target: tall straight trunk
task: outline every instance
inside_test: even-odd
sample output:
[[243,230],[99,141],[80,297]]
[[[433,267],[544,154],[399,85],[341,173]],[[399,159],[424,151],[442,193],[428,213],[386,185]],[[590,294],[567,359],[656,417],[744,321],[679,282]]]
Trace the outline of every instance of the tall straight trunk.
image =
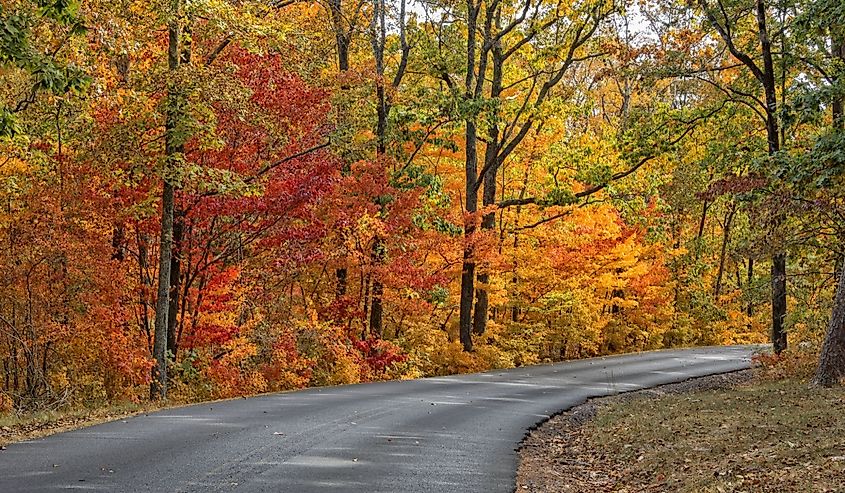
[[[817,385],[828,387],[835,385],[845,378],[845,261],[839,268],[839,280],[835,293],[833,309],[829,325],[819,358],[819,362],[813,382]],[[832,106],[832,119],[834,127],[840,131],[845,130],[845,98],[840,97],[835,99]],[[845,39],[835,35],[832,41],[832,51],[841,61],[845,63]]]
[[[487,329],[487,322],[489,306],[489,298],[487,294],[487,288],[490,281],[490,274],[488,271],[478,272],[478,286],[475,291],[475,310],[473,313],[473,325],[472,330],[475,335],[482,335]],[[484,176],[484,192],[482,195],[482,203],[486,206],[493,204],[496,200],[496,174],[491,172]],[[486,230],[492,230],[496,224],[496,212],[489,212],[481,219],[481,229]]]
[[[162,189],[160,230],[159,266],[153,351],[155,362],[151,375],[150,396],[152,400],[167,398],[167,360],[166,355],[169,312],[170,274],[173,233],[174,201],[174,186],[169,181],[168,172],[175,162],[179,152],[179,146],[176,134],[179,107],[177,90],[171,84],[168,89],[167,114],[165,128],[165,169]],[[168,27],[168,68],[172,72],[178,69],[180,61],[179,43],[180,39],[180,29],[178,17],[180,9],[180,0],[174,0],[172,4],[171,18]]]
[[[174,202],[173,221],[173,230],[171,254],[170,283],[167,337],[167,350],[173,359],[177,356],[179,339],[177,332],[178,315],[181,301],[180,294],[182,275],[182,248],[184,236],[184,212],[176,209]],[[180,37],[180,65],[187,65],[191,64],[192,38],[192,20],[188,19]],[[176,153],[180,154],[184,152],[184,146],[179,142],[176,146]]]
[[180,291],[182,275],[182,248],[184,232],[184,218],[181,212],[174,210],[172,237],[172,246],[170,266],[170,283],[168,317],[167,342],[167,350],[175,359],[178,349],[177,324],[180,303]]
[[172,185],[165,181],[163,185],[162,198],[159,269],[153,349],[155,364],[152,370],[152,375],[150,395],[153,400],[166,398],[167,390],[167,338],[169,311],[170,271],[173,225],[174,189]]
[[473,351],[472,333],[473,319],[472,312],[473,308],[475,272],[476,267],[472,243],[475,230],[474,215],[478,209],[478,201],[475,183],[477,178],[477,156],[476,152],[477,134],[476,123],[468,118],[466,125],[466,200],[465,212],[468,216],[465,221],[464,234],[466,242],[464,246],[461,281],[459,316],[459,325],[460,339],[465,351]]
[[[755,14],[757,23],[759,41],[761,50],[759,56],[742,52],[735,42],[729,20],[723,9],[719,13],[709,5],[707,0],[697,0],[710,22],[725,42],[727,48],[733,56],[749,69],[762,87],[765,95],[765,122],[769,157],[773,159],[780,150],[781,143],[778,131],[776,85],[771,41],[767,26],[767,8],[765,0],[756,0]],[[780,246],[780,251],[776,251],[772,257],[771,277],[772,281],[772,312],[771,333],[774,350],[779,353],[787,347],[787,338],[783,325],[787,309],[786,286],[786,255]],[[784,217],[780,217],[775,227],[780,228]],[[761,69],[758,63],[759,58],[764,63]],[[720,2],[719,7],[724,7]]]
[[346,30],[343,25],[342,0],[330,0],[329,7],[336,43],[338,66],[340,72],[345,75],[349,68],[349,38]]
[[771,336],[774,352],[779,353],[787,348],[787,335],[784,329],[784,321],[787,309],[786,302],[786,254],[780,253],[773,256],[771,270],[772,294],[772,327]]
[[[342,0],[330,0],[329,7],[333,29],[335,33],[338,65],[338,69],[343,80],[341,83],[341,90],[346,91],[350,88],[346,80],[346,75],[349,69],[349,36],[343,24]],[[348,271],[345,265],[337,268],[335,272],[336,278],[336,296],[340,298],[346,295],[348,283]],[[350,171],[350,166],[348,160],[344,159],[342,170],[343,174],[348,174]],[[341,126],[343,122],[338,117],[338,126]]]
[[[376,155],[377,159],[385,155],[387,147],[387,122],[389,109],[385,91],[384,68],[384,54],[386,35],[386,16],[384,0],[374,0],[374,11],[372,27],[373,35],[372,46],[374,54],[376,70],[376,102],[377,106],[376,143]],[[383,331],[383,297],[384,287],[377,268],[372,277],[371,306],[369,325],[371,335],[381,339]],[[372,264],[377,267],[385,262],[385,239],[377,234],[373,241],[371,256]],[[385,208],[380,206],[380,216],[386,214]]]
[[[372,25],[372,47],[375,60],[377,81],[376,86],[377,112],[376,139],[376,154],[377,158],[387,155],[388,131],[388,122],[391,106],[386,93],[386,86],[388,82],[394,91],[398,89],[406,71],[410,48],[406,36],[405,22],[406,8],[406,0],[400,0],[398,21],[399,35],[399,43],[401,54],[398,66],[391,82],[386,81],[384,59],[387,37],[386,8],[384,0],[374,0],[374,12]],[[381,337],[383,333],[383,299],[384,287],[378,271],[373,278],[372,291],[372,309],[370,313],[370,324],[371,334],[377,337]],[[371,258],[374,265],[379,266],[385,263],[387,254],[387,246],[385,237],[377,235],[374,240]],[[383,204],[379,208],[380,215],[384,217],[389,213]]]
[[[765,93],[766,113],[766,128],[769,156],[774,157],[780,150],[780,143],[777,116],[776,84],[775,79],[773,58],[771,48],[771,41],[767,28],[767,12],[764,0],[757,0],[756,7],[758,28],[763,64],[762,78],[761,82]],[[786,285],[786,254],[781,251],[773,254],[771,271],[772,287],[772,328],[771,332],[773,348],[777,354],[781,352],[787,348],[787,335],[784,329],[784,322],[787,310]]]
[[[466,117],[465,144],[465,212],[467,216],[464,227],[465,242],[463,255],[459,315],[459,334],[464,350],[468,352],[473,350],[472,333],[475,272],[476,266],[472,242],[476,227],[474,215],[478,210],[477,182],[478,178],[477,133],[476,115],[472,114]],[[469,100],[475,97],[474,88],[476,64],[476,30],[480,4],[476,4],[474,0],[467,0],[467,60],[465,86],[465,98]],[[483,71],[479,70],[479,77],[483,77]]]
[[[845,127],[845,97],[838,97],[833,100],[831,107],[832,124],[835,129],[842,131]],[[845,41],[839,39],[835,36],[831,37],[831,51],[833,56],[838,58],[845,65]],[[845,270],[845,259],[837,253],[834,257],[833,267],[834,279],[838,279],[841,270]]]
[[[482,202],[484,207],[488,207],[496,203],[496,179],[500,149],[499,134],[499,129],[496,123],[492,123],[488,131],[488,138],[484,160],[486,172],[482,178],[483,184]],[[489,272],[485,270],[479,273],[477,278],[479,286],[476,290],[476,301],[473,322],[473,331],[477,336],[485,333],[488,320],[489,303],[488,290],[490,279]],[[493,45],[491,50],[492,68],[492,76],[490,84],[490,97],[493,101],[500,97],[502,89],[503,71],[504,60],[501,47],[501,43],[497,41]],[[495,226],[495,212],[487,212],[482,219],[481,228],[485,231],[492,231]],[[499,19],[497,15],[495,27],[499,28]],[[492,120],[495,122],[497,114]],[[485,37],[490,38],[489,33]]]
[[[479,272],[477,276],[478,286],[476,290],[476,301],[473,316],[473,333],[477,335],[482,335],[485,333],[488,320],[489,299],[488,296],[488,286],[490,279],[489,271],[485,271]],[[483,179],[483,191],[482,198],[484,207],[495,203],[496,180],[496,174],[492,171],[487,173]],[[491,231],[495,226],[495,212],[490,212],[485,214],[482,219],[481,226],[482,230]],[[488,148],[492,146],[488,143]]]
[[[370,334],[374,337],[381,338],[383,334],[383,306],[382,299],[384,288],[377,272],[374,272],[371,285],[371,301],[369,322]],[[378,237],[373,244],[372,260],[376,266],[384,262],[384,242]]]

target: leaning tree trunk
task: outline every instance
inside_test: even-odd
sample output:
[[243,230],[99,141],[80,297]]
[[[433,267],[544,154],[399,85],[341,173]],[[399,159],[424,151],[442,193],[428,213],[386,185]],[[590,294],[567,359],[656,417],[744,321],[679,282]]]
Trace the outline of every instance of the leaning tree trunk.
[[819,364],[813,382],[818,385],[829,387],[838,384],[845,376],[845,269],[842,269],[836,290],[833,310],[828,329],[819,359]]
[[717,303],[721,292],[723,278],[727,251],[730,241],[731,226],[736,210],[736,204],[731,204],[731,207],[726,215],[723,230],[723,235],[720,253],[718,270],[714,288],[714,298]]
[[[845,378],[845,264],[839,268],[839,279],[834,298],[834,304],[828,330],[823,344],[815,377],[813,381],[815,384],[827,387],[835,385]],[[843,103],[845,99],[840,97],[834,100],[832,107],[833,124],[840,132],[845,128],[845,109]],[[845,62],[845,40],[833,40],[833,53]]]

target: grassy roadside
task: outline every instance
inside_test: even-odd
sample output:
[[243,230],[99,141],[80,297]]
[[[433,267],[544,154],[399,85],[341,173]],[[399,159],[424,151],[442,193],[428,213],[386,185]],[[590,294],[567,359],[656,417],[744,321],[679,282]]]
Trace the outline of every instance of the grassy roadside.
[[140,404],[131,402],[126,402],[101,408],[53,411],[46,411],[20,416],[9,414],[0,415],[0,447],[4,447],[10,443],[29,439],[38,438],[57,433],[111,421],[162,408],[162,404],[145,402]]
[[605,409],[590,426],[591,442],[600,446],[603,454],[613,458],[629,483],[637,489],[653,488],[657,490],[685,492],[770,491],[845,491],[845,393],[841,390],[810,389],[802,380],[785,380],[756,382],[724,391],[707,391],[629,403]]
[[750,381],[719,388],[656,396],[646,392],[593,404],[595,415],[586,420],[562,414],[531,434],[522,450],[518,491],[569,492],[583,491],[724,493],[729,492],[845,492],[845,388],[823,389],[809,387],[806,378],[758,370]]

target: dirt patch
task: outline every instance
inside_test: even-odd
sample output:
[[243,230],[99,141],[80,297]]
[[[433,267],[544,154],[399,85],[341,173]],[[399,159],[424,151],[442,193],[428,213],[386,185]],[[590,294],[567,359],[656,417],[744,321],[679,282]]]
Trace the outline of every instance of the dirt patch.
[[643,391],[590,401],[549,420],[526,437],[521,448],[517,485],[518,492],[813,492],[845,492],[845,389],[810,389],[803,380],[759,380],[751,370],[691,380]]

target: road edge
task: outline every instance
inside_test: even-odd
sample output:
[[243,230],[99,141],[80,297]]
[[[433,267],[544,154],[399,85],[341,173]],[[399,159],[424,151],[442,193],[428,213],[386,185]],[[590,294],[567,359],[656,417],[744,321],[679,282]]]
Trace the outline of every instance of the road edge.
[[550,415],[528,428],[515,450],[517,458],[517,466],[514,477],[513,492],[529,491],[529,487],[522,482],[532,478],[524,469],[529,453],[537,453],[543,450],[543,435],[547,436],[557,432],[547,429],[558,420],[565,420],[560,425],[571,430],[576,430],[593,419],[601,407],[638,398],[656,398],[666,395],[676,395],[690,392],[712,390],[740,385],[753,379],[756,373],[754,366],[736,370],[689,378],[679,381],[647,388],[621,391],[611,395],[588,398],[580,403]]

